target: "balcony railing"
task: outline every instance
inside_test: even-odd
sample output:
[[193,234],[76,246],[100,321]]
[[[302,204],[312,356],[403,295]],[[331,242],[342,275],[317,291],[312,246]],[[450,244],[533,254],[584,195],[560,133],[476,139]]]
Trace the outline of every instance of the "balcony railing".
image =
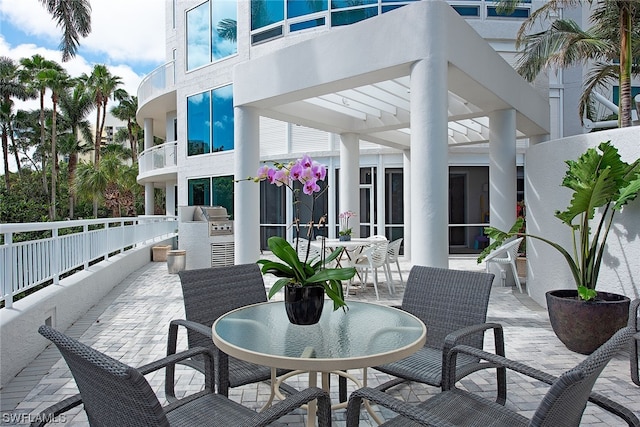
[[173,60],[156,68],[143,79],[140,84],[137,91],[138,105],[141,106],[150,100],[162,94],[166,93],[175,86],[175,65]]
[[176,158],[177,142],[173,141],[149,148],[140,153],[138,157],[139,169],[139,174],[144,175],[156,170],[170,167],[174,167],[177,165]]
[[[177,235],[178,222],[175,217],[161,216],[114,218],[16,224],[0,224],[0,234],[2,241],[0,247],[0,274],[1,290],[0,301],[4,301],[7,308],[12,306],[14,296],[42,284],[49,283],[58,284],[61,275],[77,269],[87,269],[91,263],[102,260],[106,260],[113,254],[125,251],[158,238],[167,238]],[[26,241],[19,241],[27,232],[44,236]]]

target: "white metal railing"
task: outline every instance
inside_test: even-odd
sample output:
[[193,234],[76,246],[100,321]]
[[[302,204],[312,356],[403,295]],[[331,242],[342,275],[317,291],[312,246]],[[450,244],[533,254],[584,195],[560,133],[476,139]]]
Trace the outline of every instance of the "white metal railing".
[[[5,307],[11,307],[14,296],[31,288],[50,281],[58,285],[60,276],[75,269],[88,268],[91,262],[102,259],[107,260],[111,254],[125,251],[138,245],[160,238],[168,238],[177,235],[178,223],[174,216],[141,216],[131,217],[16,224],[0,224],[0,234],[3,238],[0,248],[0,301],[5,301]],[[15,236],[28,232],[44,233],[45,237],[34,240],[18,241]]]
[[138,103],[139,107],[143,105],[151,99],[155,98],[160,95],[166,93],[175,87],[175,61],[170,61],[158,67],[144,77],[139,86],[137,91]]
[[168,167],[175,167],[177,164],[176,158],[177,152],[177,141],[169,142],[146,149],[138,155],[139,174],[142,175],[150,172]]

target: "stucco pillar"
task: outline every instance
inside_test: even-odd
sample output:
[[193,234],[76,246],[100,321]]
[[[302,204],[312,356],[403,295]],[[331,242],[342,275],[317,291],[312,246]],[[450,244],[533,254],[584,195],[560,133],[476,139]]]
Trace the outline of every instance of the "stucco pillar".
[[411,154],[410,150],[403,150],[403,214],[404,230],[403,234],[404,244],[404,256],[407,260],[411,260],[411,182],[410,178],[411,172]]
[[[145,215],[154,215],[154,183],[145,183]],[[144,149],[147,149],[153,147],[153,118],[144,118]]]
[[147,149],[153,147],[153,140],[154,142],[153,134],[154,130],[153,123],[153,119],[151,118],[145,118],[144,121],[144,149]]
[[411,168],[410,176],[411,184],[411,254],[412,264],[448,268],[448,125],[447,64],[444,48],[436,39],[430,42],[429,57],[415,63],[411,70],[411,91],[410,95],[411,109],[410,117],[411,125],[411,161],[417,164]]
[[165,215],[172,216],[176,215],[176,210],[175,189],[176,185],[175,182],[165,182]]
[[256,182],[246,180],[247,177],[255,176],[259,167],[260,155],[259,136],[259,116],[256,110],[250,107],[234,107],[235,125],[234,135],[235,141],[234,171],[235,179],[240,181],[235,183],[234,194],[234,218],[235,264],[252,263],[258,261],[260,250],[259,216],[260,186]]
[[506,231],[512,226],[516,219],[517,185],[516,158],[516,114],[514,109],[495,111],[489,116],[490,132],[490,167],[489,172],[490,190],[489,194],[490,204],[490,225]]
[[145,185],[145,191],[144,195],[145,203],[145,215],[154,215],[154,184],[151,182],[147,182]]
[[358,214],[355,218],[350,219],[350,223],[353,233],[353,237],[360,237],[360,229],[359,225],[361,216],[359,210],[359,139],[357,134],[353,133],[345,133],[340,135],[340,168],[339,173],[340,178],[339,199],[339,212],[352,211]]

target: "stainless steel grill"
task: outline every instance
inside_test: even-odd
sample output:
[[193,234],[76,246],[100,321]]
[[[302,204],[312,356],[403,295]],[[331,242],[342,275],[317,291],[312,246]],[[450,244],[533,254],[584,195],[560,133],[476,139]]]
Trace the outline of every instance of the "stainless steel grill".
[[199,206],[194,210],[193,221],[208,221],[209,236],[214,236],[233,235],[233,221],[230,220],[226,208],[219,206],[208,207],[204,206]]

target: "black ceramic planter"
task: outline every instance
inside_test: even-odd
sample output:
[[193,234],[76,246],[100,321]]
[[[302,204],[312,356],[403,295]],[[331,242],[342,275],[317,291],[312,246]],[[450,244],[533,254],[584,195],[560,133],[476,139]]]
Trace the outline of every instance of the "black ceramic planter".
[[311,285],[302,287],[300,286],[288,285],[284,287],[286,312],[291,323],[299,325],[312,325],[317,323],[320,319],[324,304],[324,287],[321,285]]
[[555,334],[568,349],[581,354],[590,354],[610,338],[614,333],[627,324],[630,299],[626,296],[599,291],[595,301],[585,302],[578,298],[577,290],[555,290],[546,293],[547,307],[551,324]]

